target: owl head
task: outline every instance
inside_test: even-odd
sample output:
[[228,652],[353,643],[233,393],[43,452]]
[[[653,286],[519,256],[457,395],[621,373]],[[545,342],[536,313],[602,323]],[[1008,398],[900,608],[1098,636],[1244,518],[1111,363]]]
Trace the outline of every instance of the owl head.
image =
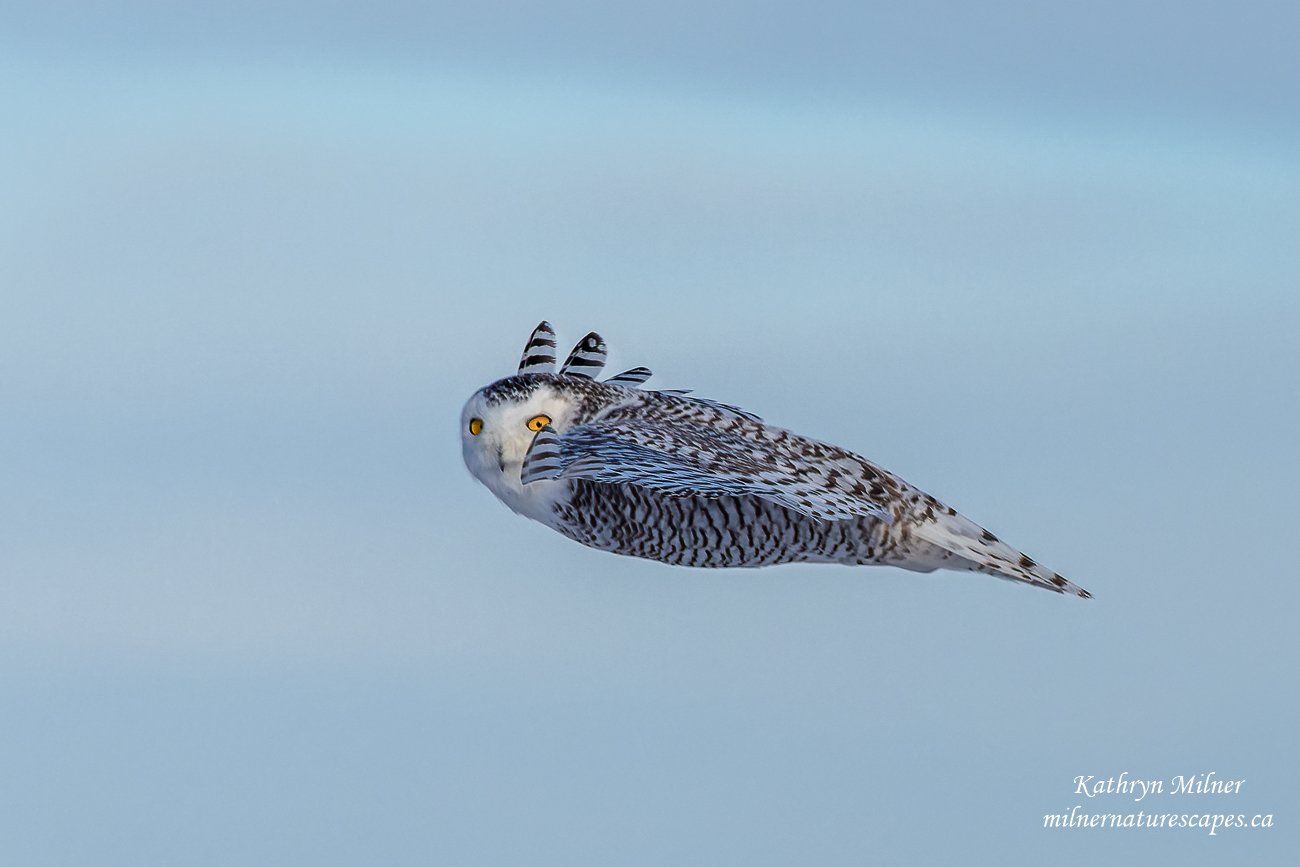
[[555,334],[549,322],[541,322],[527,341],[516,374],[479,389],[466,403],[461,415],[462,450],[466,464],[473,475],[500,495],[520,486],[520,469],[533,440],[546,426],[558,433],[592,418],[599,410],[628,396],[628,391],[648,379],[652,371],[639,366],[600,383],[594,379],[604,367],[607,346],[598,333],[589,333],[579,341],[556,373],[555,368]]

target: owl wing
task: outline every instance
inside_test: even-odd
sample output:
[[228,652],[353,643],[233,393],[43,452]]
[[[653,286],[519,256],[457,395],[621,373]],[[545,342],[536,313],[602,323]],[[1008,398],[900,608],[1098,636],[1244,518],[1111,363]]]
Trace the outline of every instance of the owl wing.
[[869,482],[851,481],[849,469],[825,455],[820,458],[793,451],[782,451],[773,444],[714,429],[638,419],[625,419],[577,425],[561,434],[548,425],[537,434],[520,470],[524,485],[542,479],[582,479],[602,483],[637,486],[672,496],[756,496],[816,519],[833,521],[868,515],[892,522],[892,514],[870,494]]

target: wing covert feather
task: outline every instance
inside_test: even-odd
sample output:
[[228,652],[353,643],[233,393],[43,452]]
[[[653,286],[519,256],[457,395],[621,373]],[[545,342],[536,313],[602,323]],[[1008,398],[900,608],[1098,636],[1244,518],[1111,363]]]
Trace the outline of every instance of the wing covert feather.
[[[892,516],[879,499],[871,495],[870,464],[848,453],[830,454],[821,447],[804,451],[718,429],[642,419],[603,420],[577,426],[558,435],[559,461],[553,459],[555,441],[551,437],[536,439],[522,470],[525,483],[540,478],[584,479],[603,483],[633,485],[676,496],[757,496],[817,519],[833,521],[871,515],[890,523]],[[535,449],[545,458],[546,472],[538,474],[530,464]],[[791,436],[791,443],[810,442]],[[874,491],[882,494],[886,491],[877,484]]]

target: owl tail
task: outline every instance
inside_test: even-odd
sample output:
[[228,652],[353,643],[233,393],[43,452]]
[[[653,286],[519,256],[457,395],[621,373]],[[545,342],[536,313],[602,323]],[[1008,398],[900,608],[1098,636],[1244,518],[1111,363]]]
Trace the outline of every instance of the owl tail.
[[943,564],[944,568],[963,568],[1011,580],[1019,581],[1059,593],[1070,594],[1083,598],[1092,598],[1092,594],[1002,541],[993,534],[953,510],[944,508],[933,510],[933,517],[923,517],[909,528],[914,536],[960,558],[960,565],[949,560]]

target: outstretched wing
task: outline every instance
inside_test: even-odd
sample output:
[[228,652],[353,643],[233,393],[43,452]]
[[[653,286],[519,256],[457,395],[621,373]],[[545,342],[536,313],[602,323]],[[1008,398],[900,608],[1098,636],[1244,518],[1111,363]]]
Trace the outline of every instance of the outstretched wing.
[[669,422],[627,419],[583,424],[559,434],[548,425],[536,436],[520,472],[524,485],[540,479],[566,478],[642,487],[672,496],[757,496],[813,518],[832,521],[870,515],[890,523],[892,515],[876,495],[888,492],[868,476],[875,469],[861,459],[838,450],[829,454],[821,444],[809,455],[791,449],[801,440],[790,435],[783,443],[755,439],[720,430]]

